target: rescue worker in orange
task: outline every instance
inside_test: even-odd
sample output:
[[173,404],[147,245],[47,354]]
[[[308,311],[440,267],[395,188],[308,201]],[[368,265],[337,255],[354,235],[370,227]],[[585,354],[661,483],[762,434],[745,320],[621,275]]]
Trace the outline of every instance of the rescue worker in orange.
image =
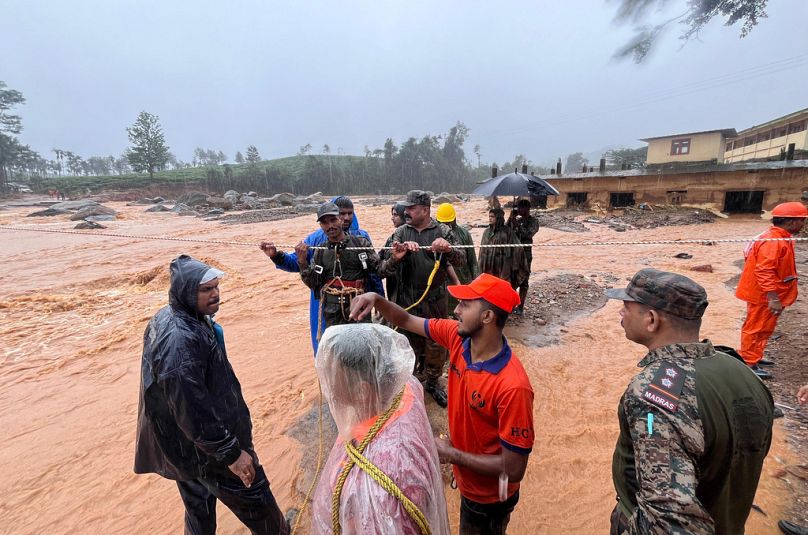
[[[753,241],[744,249],[745,265],[736,292],[736,297],[747,302],[747,316],[742,328],[740,353],[746,363],[760,378],[769,378],[771,374],[759,366],[770,366],[775,363],[763,358],[764,350],[782,312],[796,300],[798,292],[797,275],[793,241]],[[774,238],[790,238],[795,234],[799,233],[808,217],[808,210],[801,202],[788,202],[777,205],[772,212],[772,227],[757,237],[757,239]]]

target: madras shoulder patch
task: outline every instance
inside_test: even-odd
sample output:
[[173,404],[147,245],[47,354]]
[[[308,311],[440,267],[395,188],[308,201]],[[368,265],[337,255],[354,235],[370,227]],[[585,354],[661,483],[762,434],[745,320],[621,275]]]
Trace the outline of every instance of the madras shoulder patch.
[[686,372],[676,365],[665,362],[662,362],[651,382],[645,389],[642,394],[643,399],[670,412],[676,412],[678,408],[680,396],[683,389],[686,376]]

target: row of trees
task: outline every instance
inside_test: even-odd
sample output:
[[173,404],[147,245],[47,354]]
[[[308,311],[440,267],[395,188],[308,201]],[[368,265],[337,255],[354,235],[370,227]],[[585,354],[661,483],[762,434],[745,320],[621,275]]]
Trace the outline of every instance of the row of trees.
[[[468,160],[464,147],[470,129],[459,121],[444,134],[409,138],[399,145],[390,137],[380,148],[372,149],[366,146],[363,157],[341,157],[335,163],[329,145],[324,145],[320,155],[313,155],[311,143],[302,146],[297,155],[303,157],[303,169],[297,164],[292,168],[268,164],[258,165],[262,161],[256,146],[250,145],[243,156],[239,150],[235,157],[237,168],[224,163],[228,157],[221,151],[196,147],[191,164],[180,161],[170,152],[157,116],[144,111],[139,114],[134,124],[127,129],[131,146],[120,156],[96,156],[84,159],[70,151],[54,148],[55,160],[46,160],[29,148],[20,146],[7,154],[15,154],[11,160],[1,161],[4,177],[10,172],[29,177],[126,174],[131,172],[148,173],[152,179],[155,172],[170,168],[205,167],[204,175],[208,189],[214,190],[234,188],[269,192],[286,191],[305,193],[316,191],[338,192],[355,194],[372,192],[399,193],[410,189],[423,188],[439,191],[469,191],[479,182],[489,176],[491,165],[496,166],[506,172],[527,165],[534,173],[549,174],[549,168],[536,165],[522,153],[499,165],[483,163],[480,145],[473,147],[476,163]],[[0,87],[0,125],[9,132],[21,131],[21,122],[18,116],[8,115],[10,106],[24,102],[21,93],[9,90],[2,92],[4,85]],[[611,168],[644,166],[645,149],[618,149],[606,153]],[[588,162],[580,152],[567,156],[564,172],[579,172]],[[19,144],[16,139],[4,134],[0,142]]]

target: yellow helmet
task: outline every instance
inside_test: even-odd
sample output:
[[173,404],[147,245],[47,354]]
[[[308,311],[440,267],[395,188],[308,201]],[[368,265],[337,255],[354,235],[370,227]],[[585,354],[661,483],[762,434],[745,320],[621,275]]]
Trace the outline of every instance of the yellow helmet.
[[453,222],[456,218],[456,213],[454,208],[451,203],[442,203],[438,208],[436,214],[436,218],[438,222],[444,223],[448,223]]

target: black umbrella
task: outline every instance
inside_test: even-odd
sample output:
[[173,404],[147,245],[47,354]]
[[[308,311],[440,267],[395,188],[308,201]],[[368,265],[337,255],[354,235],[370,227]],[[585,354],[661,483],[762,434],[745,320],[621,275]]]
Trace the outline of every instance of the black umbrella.
[[516,172],[492,178],[479,185],[471,194],[483,195],[487,197],[492,196],[529,196],[560,195],[557,189],[544,180],[535,176],[517,172]]

